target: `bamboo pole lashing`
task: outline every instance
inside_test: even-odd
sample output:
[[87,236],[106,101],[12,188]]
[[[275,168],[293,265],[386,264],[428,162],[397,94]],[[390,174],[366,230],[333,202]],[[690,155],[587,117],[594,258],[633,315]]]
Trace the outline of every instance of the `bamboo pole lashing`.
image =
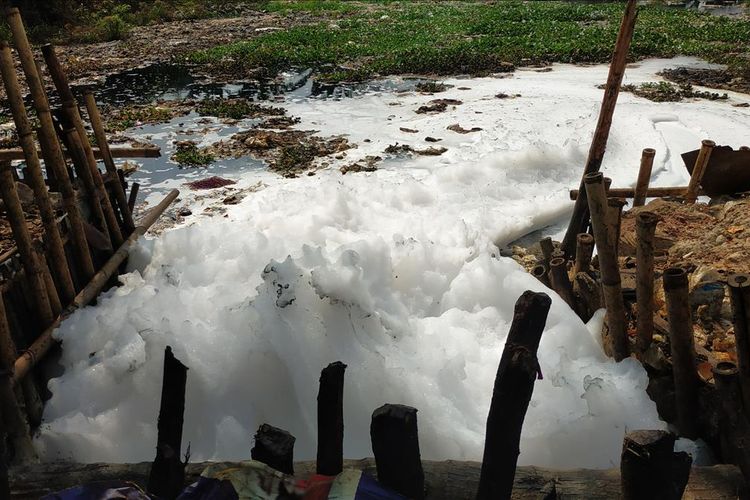
[[642,153],[639,171],[634,194],[633,206],[636,207],[643,206],[647,196],[655,154],[655,149],[651,148],[644,148]]
[[688,187],[685,193],[685,199],[687,203],[692,204],[696,202],[699,188],[706,170],[712,151],[715,146],[714,140],[703,139],[700,150],[693,169]]
[[67,303],[72,300],[75,295],[75,290],[54,210],[50,201],[33,137],[33,131],[28,119],[26,108],[24,103],[10,49],[6,42],[0,42],[0,67],[8,101],[11,110],[26,163],[25,176],[34,192],[35,200],[44,228],[44,240],[59,291],[63,301]]
[[656,226],[660,219],[655,213],[643,211],[636,216],[636,234],[637,238],[636,255],[636,294],[637,308],[636,331],[636,342],[639,351],[643,352],[647,350],[651,343],[655,324],[653,320],[654,310],[654,238]]

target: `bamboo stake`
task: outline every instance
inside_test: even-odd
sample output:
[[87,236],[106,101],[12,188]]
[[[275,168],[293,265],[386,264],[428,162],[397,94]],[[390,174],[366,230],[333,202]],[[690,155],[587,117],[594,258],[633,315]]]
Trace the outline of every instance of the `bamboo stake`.
[[[95,191],[100,197],[101,205],[112,242],[115,247],[122,245],[123,238],[114,210],[105,189],[101,174],[97,166],[97,162],[93,154],[92,148],[75,99],[70,88],[67,77],[58,60],[53,46],[48,44],[42,47],[42,52],[52,79],[61,98],[64,112],[78,134],[78,140],[82,147],[95,187]],[[106,137],[104,141],[100,142],[100,147],[104,153],[107,146]],[[132,217],[129,222],[132,224]]]
[[84,307],[96,297],[129,254],[130,249],[134,246],[139,236],[143,235],[153,224],[158,218],[179,195],[179,191],[174,189],[165,198],[139,221],[134,231],[123,244],[110,258],[76,297],[70,305],[64,309],[62,313],[15,362],[13,378],[14,384],[22,379],[29,371],[46,353],[56,342],[52,335],[55,329],[59,327],[62,321],[80,308]]
[[[6,19],[11,30],[15,44],[41,126],[38,136],[41,148],[44,152],[45,164],[53,169],[55,178],[59,183],[64,199],[70,185],[65,162],[55,130],[48,102],[25,30],[18,8],[12,7],[6,10]],[[83,232],[77,204],[71,203],[76,198],[70,196],[72,186],[67,197],[66,210],[71,218],[74,234],[78,233],[75,239],[79,250],[78,255],[84,276],[87,280],[93,273],[93,266],[87,246],[82,245],[79,237]]]
[[655,152],[654,148],[643,148],[638,178],[635,189],[633,207],[644,206],[651,176]]
[[546,237],[539,241],[540,246],[543,256],[543,263],[549,270],[550,266],[550,262],[553,258],[552,255],[555,249],[551,237]]
[[551,284],[548,275],[548,270],[546,266],[542,263],[540,263],[533,268],[531,274],[536,278],[542,283],[549,288],[551,288]]
[[610,233],[610,240],[614,245],[615,258],[619,258],[619,249],[621,229],[621,221],[623,208],[626,203],[624,200],[617,198],[608,198],[607,201],[608,206],[607,215],[607,226]]
[[557,257],[552,259],[550,263],[550,281],[552,285],[552,289],[573,309],[576,310],[576,305],[573,293],[572,285],[567,272],[567,263],[565,259]]
[[732,311],[739,378],[742,395],[743,404],[746,411],[750,411],[750,274],[733,274],[726,280],[730,290],[730,299]]
[[[647,190],[646,195],[647,198],[669,197],[684,196],[687,187],[680,186],[678,187],[651,187]],[[635,188],[611,188],[608,193],[608,196],[612,198],[634,198],[635,194]],[[574,189],[569,191],[570,200],[578,200],[580,190]],[[703,191],[699,189],[697,194],[704,195]]]
[[61,312],[62,306],[56,287],[46,260],[43,254],[39,253],[38,256],[38,260],[41,266],[49,300],[53,315],[55,318]]
[[595,241],[597,247],[604,299],[607,311],[607,319],[608,333],[605,337],[605,347],[617,362],[629,357],[629,350],[626,325],[624,301],[622,295],[620,274],[614,244],[611,240],[611,233],[607,224],[607,200],[603,183],[603,175],[599,172],[587,174],[584,178]]
[[715,146],[715,142],[707,139],[702,141],[702,145],[697,158],[693,169],[688,187],[685,193],[686,202],[693,205],[697,199],[699,187],[701,183],[708,163],[710,159],[711,153]]
[[590,265],[593,253],[594,243],[594,238],[591,234],[585,233],[580,233],[577,237],[577,241],[574,271],[574,276],[581,272],[588,272],[590,268]]
[[670,268],[665,270],[663,277],[663,283],[666,299],[669,324],[669,331],[677,413],[677,426],[682,436],[692,439],[698,437],[698,379],[696,370],[693,328],[688,292],[688,279],[686,271],[680,268]]
[[654,310],[654,263],[653,242],[656,228],[659,218],[655,213],[643,211],[636,216],[636,233],[637,237],[636,262],[637,337],[637,346],[640,352],[646,351],[651,344],[654,326],[653,320]]
[[84,97],[86,106],[93,130],[103,158],[106,169],[113,177],[116,181],[114,191],[118,206],[126,229],[129,233],[134,228],[134,224],[132,216],[122,184],[119,180],[116,167],[108,145],[106,135],[99,110],[96,103],[93,93],[87,92]]
[[628,0],[614,50],[597,125],[584,170],[580,187],[582,194],[576,201],[569,225],[561,247],[568,258],[572,258],[575,248],[576,235],[585,232],[589,217],[586,196],[584,189],[585,176],[599,171],[605,151],[613,116],[626,66],[627,57],[637,17],[636,0]]
[[45,231],[44,239],[62,299],[66,303],[70,302],[76,294],[72,279],[54,210],[50,201],[33,137],[33,133],[23,100],[10,49],[6,42],[0,42],[0,70],[15,124],[26,163],[26,177],[34,192],[36,202]]

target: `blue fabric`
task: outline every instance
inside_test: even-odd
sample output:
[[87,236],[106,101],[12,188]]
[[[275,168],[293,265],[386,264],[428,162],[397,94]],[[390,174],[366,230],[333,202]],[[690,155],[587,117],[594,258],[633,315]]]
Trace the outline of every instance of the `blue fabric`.
[[139,488],[131,483],[123,481],[101,481],[71,488],[55,493],[44,496],[41,500],[151,500],[151,497],[145,493]]

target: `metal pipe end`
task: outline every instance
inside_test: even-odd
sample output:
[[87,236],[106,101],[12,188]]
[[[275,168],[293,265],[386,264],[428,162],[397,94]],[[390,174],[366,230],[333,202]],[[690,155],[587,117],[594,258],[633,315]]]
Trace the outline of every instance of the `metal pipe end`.
[[646,227],[650,226],[655,225],[663,219],[660,216],[652,212],[647,211],[643,211],[637,214],[636,219],[637,224]]
[[715,142],[712,140],[708,139],[704,139],[703,141],[702,139],[702,146],[708,148],[712,148],[716,146]]
[[742,273],[731,274],[727,279],[727,283],[730,287],[735,288],[750,288],[750,275]]
[[688,276],[685,269],[676,267],[672,267],[665,270],[663,274],[663,286],[666,291],[674,290],[682,288],[687,289],[688,285]]
[[734,376],[738,374],[738,368],[736,364],[730,361],[720,361],[716,366],[712,368],[712,374],[720,376]]
[[603,183],[604,175],[600,172],[592,172],[594,173],[589,173],[584,175],[584,183],[587,184]]
[[642,155],[644,157],[654,157],[656,152],[657,151],[653,148],[645,148],[644,150],[643,148]]
[[577,240],[580,244],[587,245],[593,245],[594,243],[594,236],[588,233],[579,233],[577,236]]

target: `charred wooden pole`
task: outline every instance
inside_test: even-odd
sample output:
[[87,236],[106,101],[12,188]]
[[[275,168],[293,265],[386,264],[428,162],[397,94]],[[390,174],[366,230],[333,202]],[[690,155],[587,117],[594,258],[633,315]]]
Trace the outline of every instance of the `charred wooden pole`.
[[656,226],[660,218],[655,213],[643,211],[636,216],[636,233],[637,237],[636,260],[636,289],[637,311],[637,346],[639,351],[643,352],[647,350],[652,341],[654,325],[653,317],[654,313],[654,251],[653,244]]
[[696,371],[693,326],[689,302],[688,285],[688,277],[686,271],[680,268],[669,268],[664,271],[663,280],[668,316],[671,353],[677,411],[677,426],[682,436],[694,439],[698,434],[698,380]]
[[278,471],[290,475],[294,474],[293,461],[294,446],[296,439],[288,431],[266,424],[262,424],[257,431],[254,437],[255,444],[251,451],[251,459],[261,462]]
[[392,404],[386,404],[373,411],[370,428],[371,442],[377,469],[378,481],[387,487],[411,499],[421,500],[425,497],[424,484],[424,474],[422,466],[418,439],[417,410],[408,406]]
[[750,411],[750,274],[733,274],[727,280],[730,290],[730,298],[735,336],[735,344],[739,374],[739,379],[742,395],[742,400],[745,411]]
[[32,187],[45,231],[44,240],[50,259],[56,282],[63,302],[69,303],[75,295],[75,290],[71,274],[67,264],[66,256],[54,210],[50,201],[35,143],[32,130],[23,100],[10,49],[6,42],[0,42],[0,67],[8,101],[25,158],[26,164],[27,179]]
[[511,498],[511,494],[520,447],[520,437],[524,419],[533,391],[534,383],[540,371],[536,353],[545,327],[551,301],[547,294],[525,291],[516,302],[513,319],[496,375],[491,404],[487,421],[484,453],[478,490],[476,498],[480,500],[499,500]]
[[[116,247],[120,246],[124,240],[113,208],[107,195],[101,175],[98,169],[96,160],[75,99],[70,88],[67,77],[58,60],[53,46],[48,44],[42,47],[42,52],[50,75],[61,98],[64,113],[78,134],[78,141],[82,147],[89,172],[94,184],[94,193],[99,198],[101,208],[112,243]],[[100,144],[100,149],[108,147],[105,138],[104,145]],[[130,221],[132,226],[132,217]]]
[[185,465],[181,458],[181,448],[185,401],[186,379],[188,368],[173,355],[171,347],[167,346],[165,350],[162,393],[158,421],[158,430],[157,453],[150,472],[148,483],[148,492],[166,499],[174,499],[179,495],[184,487],[185,475]]
[[702,141],[702,144],[698,156],[694,165],[689,184],[685,194],[685,198],[686,202],[692,204],[696,202],[698,194],[698,191],[713,149],[715,146],[715,142],[707,139]]
[[75,239],[79,250],[78,255],[84,279],[88,279],[93,273],[93,266],[87,246],[82,245],[86,237],[80,238],[84,235],[79,210],[75,198],[72,194],[64,157],[56,134],[47,98],[18,8],[12,7],[6,10],[6,19],[10,28],[32,98],[41,126],[38,136],[47,167],[53,169],[55,178],[60,184],[61,192],[66,203],[65,207],[70,217]]
[[633,205],[635,207],[643,206],[647,197],[655,154],[655,150],[652,148],[645,148],[642,152],[640,167],[635,189]]
[[[665,197],[683,197],[688,187],[649,187],[646,193],[646,198]],[[633,198],[635,195],[635,188],[611,188],[608,192],[608,197],[615,198]],[[569,190],[570,200],[577,200],[579,196],[580,192],[578,189]],[[703,191],[699,189],[697,194],[704,195]]]
[[591,234],[585,233],[581,233],[577,235],[576,242],[576,250],[574,270],[574,276],[581,272],[588,272],[590,268],[590,265],[593,253],[594,243],[594,238]]
[[333,362],[321,371],[319,391],[317,400],[318,428],[318,442],[316,468],[317,474],[335,476],[343,471],[343,447],[344,427],[343,406],[344,384],[344,376],[347,365],[341,362]]
[[585,232],[588,224],[589,209],[584,189],[585,175],[598,172],[602,164],[613,116],[626,66],[627,57],[637,17],[636,0],[628,0],[621,24],[610,67],[608,78],[596,128],[580,185],[581,195],[576,201],[569,225],[562,244],[562,248],[568,258],[573,258],[577,234]]
[[558,257],[552,259],[550,262],[550,279],[552,287],[558,294],[571,308],[576,309],[576,304],[573,292],[572,284],[568,275],[567,268],[567,261],[563,258]]
[[179,190],[172,190],[163,200],[143,217],[138,223],[135,230],[121,246],[91,279],[87,285],[80,291],[71,304],[66,307],[61,314],[23,353],[15,362],[13,377],[14,384],[19,382],[56,342],[52,335],[54,331],[58,328],[63,320],[72,314],[78,309],[87,305],[95,298],[129,255],[130,250],[135,244],[139,236],[143,235],[166,209],[179,195]]
[[624,439],[621,460],[621,487],[623,500],[681,500],[689,478],[692,459],[687,452],[674,452],[675,435],[668,432],[657,430],[641,430],[627,433]]
[[548,269],[543,262],[535,266],[532,270],[531,274],[540,281],[544,285],[551,288],[551,285],[548,274]]
[[[91,124],[93,130],[107,171],[114,179],[118,179],[117,169],[110,151],[105,131],[100,113],[93,93],[87,92],[84,97],[86,106]],[[115,184],[114,191],[115,197],[126,229],[128,233],[133,230],[134,224],[131,211],[122,185],[118,180]]]
[[607,212],[609,208],[603,184],[603,175],[599,172],[585,175],[585,183],[595,242],[598,250],[599,264],[605,305],[607,310],[607,322],[608,332],[604,339],[605,350],[614,357],[617,362],[629,357],[629,349],[626,324],[624,301],[621,286],[621,280],[614,241],[611,241],[612,234],[607,225]]

